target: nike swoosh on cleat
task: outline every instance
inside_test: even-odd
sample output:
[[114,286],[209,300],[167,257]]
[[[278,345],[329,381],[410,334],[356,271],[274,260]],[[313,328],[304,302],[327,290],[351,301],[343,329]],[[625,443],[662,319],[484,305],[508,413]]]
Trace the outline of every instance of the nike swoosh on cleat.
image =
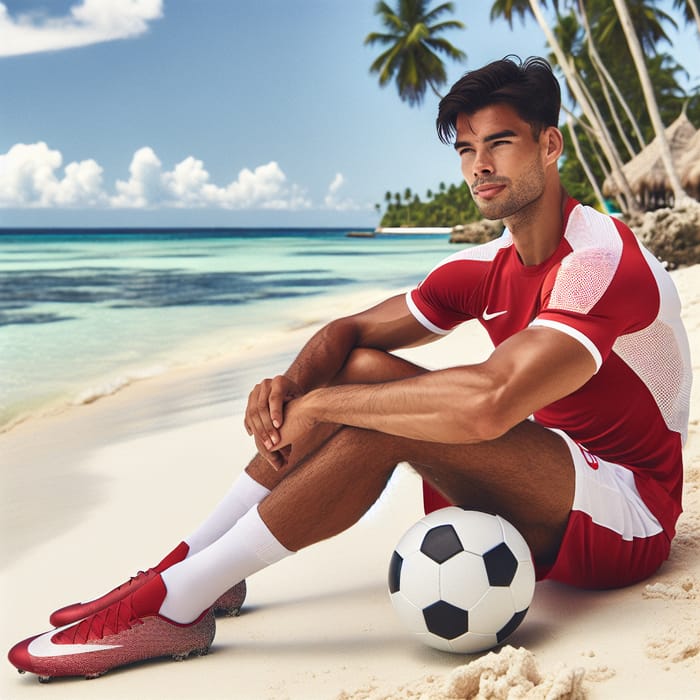
[[483,312],[482,316],[483,320],[488,321],[507,313],[507,310],[497,312],[489,313],[487,307]]
[[28,652],[32,655],[40,658],[62,656],[74,654],[104,651],[121,647],[123,645],[77,644],[56,644],[51,640],[56,634],[72,626],[77,623],[71,623],[62,627],[43,634],[37,637],[30,642],[27,648]]

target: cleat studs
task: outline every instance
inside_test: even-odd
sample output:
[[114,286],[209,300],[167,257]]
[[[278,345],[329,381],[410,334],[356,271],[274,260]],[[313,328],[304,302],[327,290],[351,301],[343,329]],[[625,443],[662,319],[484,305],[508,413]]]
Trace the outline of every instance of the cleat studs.
[[240,612],[240,607],[236,607],[234,608],[217,608],[216,611],[225,616],[230,617],[234,617],[239,616]]
[[209,654],[209,647],[199,649],[194,649],[184,653],[172,655],[172,659],[177,662],[186,660],[190,656],[203,656]]
[[39,675],[38,678],[39,683],[45,684],[50,682],[51,681],[51,677],[49,676],[45,676]]
[[18,668],[17,670],[18,674],[22,675],[26,673],[26,671]]
[[98,672],[90,674],[86,674],[85,676],[85,680],[93,680],[100,677],[106,673],[106,671],[102,671],[104,672]]

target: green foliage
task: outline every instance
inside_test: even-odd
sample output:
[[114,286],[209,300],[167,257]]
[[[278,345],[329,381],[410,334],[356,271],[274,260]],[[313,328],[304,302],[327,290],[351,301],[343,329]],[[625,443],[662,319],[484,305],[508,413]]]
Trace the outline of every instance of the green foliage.
[[[636,138],[634,126],[614,92],[591,57],[578,4],[570,7],[568,12],[560,16],[554,31],[565,53],[569,57],[600,112],[624,163],[653,140],[655,135],[637,72],[612,3],[607,0],[587,0],[582,5],[586,12],[594,45],[603,63],[642,133],[643,143]],[[628,4],[640,41],[645,48],[645,59],[662,121],[668,127],[685,110],[690,122],[700,127],[700,85],[686,92],[678,79],[688,76],[687,70],[670,54],[663,51],[664,44],[668,43],[666,28],[676,26],[676,21],[649,0],[629,0]],[[565,127],[566,157],[561,166],[562,180],[572,195],[595,205],[594,194],[574,151],[569,132]],[[576,132],[582,151],[600,186],[608,175],[601,162],[600,150],[582,124],[576,124]],[[556,66],[556,58],[551,54],[548,59]],[[619,129],[615,122],[613,108],[620,124]]]
[[383,1],[377,2],[375,9],[386,31],[370,33],[364,40],[367,45],[379,44],[387,48],[375,60],[370,67],[370,72],[378,74],[380,86],[384,87],[394,79],[401,99],[407,101],[410,106],[421,105],[428,87],[439,95],[438,89],[447,82],[447,75],[440,54],[457,61],[466,59],[466,54],[439,35],[448,30],[464,28],[464,24],[456,20],[437,21],[441,16],[454,11],[453,3],[447,2],[431,9],[427,0],[398,0],[397,8],[393,8]]
[[481,218],[474,203],[466,183],[459,185],[452,184],[448,186],[440,182],[438,193],[428,189],[424,201],[417,193],[411,194],[410,188],[406,188],[403,197],[401,193],[397,192],[393,195],[387,191],[385,198],[385,210],[380,223],[382,227],[414,226],[426,227],[435,226],[451,226],[461,223],[467,223]]

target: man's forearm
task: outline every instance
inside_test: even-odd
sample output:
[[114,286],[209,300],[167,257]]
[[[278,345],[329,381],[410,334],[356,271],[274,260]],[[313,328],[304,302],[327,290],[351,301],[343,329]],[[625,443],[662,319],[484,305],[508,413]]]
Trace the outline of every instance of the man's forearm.
[[370,429],[413,439],[456,444],[495,439],[539,409],[576,391],[592,377],[596,369],[594,358],[583,344],[565,333],[547,328],[530,328],[522,331],[499,345],[484,363],[425,373],[415,377],[380,384],[328,387],[311,392],[304,397],[300,407],[307,421],[336,423]]
[[373,385],[348,385],[317,389],[307,394],[301,402],[303,412],[314,421],[336,423],[374,430],[408,438],[443,443],[469,443],[494,438],[494,423],[489,413],[493,403],[488,400],[491,390],[488,375],[482,375],[474,368],[455,368],[426,374],[415,378]]

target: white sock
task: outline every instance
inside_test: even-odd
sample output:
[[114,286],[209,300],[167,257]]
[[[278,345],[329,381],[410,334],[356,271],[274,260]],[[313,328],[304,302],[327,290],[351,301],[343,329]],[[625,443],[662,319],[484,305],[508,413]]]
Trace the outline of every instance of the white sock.
[[184,540],[189,546],[188,557],[194,555],[214,542],[231,528],[238,520],[242,516],[259,503],[269,494],[270,490],[258,483],[244,471],[238,477],[222,500],[205,520],[201,523],[197,529]]
[[159,612],[168,619],[184,624],[191,622],[215,602],[218,597],[238,582],[293,553],[282,545],[274,536],[260,517],[255,505],[231,528],[212,544],[196,554],[169,568],[161,574],[167,590],[167,594]]

